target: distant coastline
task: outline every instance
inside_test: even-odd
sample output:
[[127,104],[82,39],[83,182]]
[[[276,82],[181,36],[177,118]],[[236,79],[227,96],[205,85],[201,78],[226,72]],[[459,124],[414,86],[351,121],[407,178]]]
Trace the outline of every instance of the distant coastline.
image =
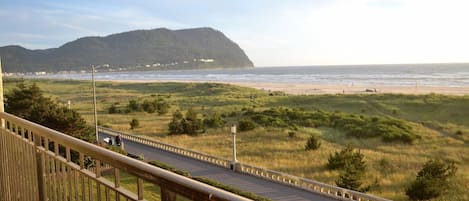
[[[300,67],[269,67],[265,68],[189,70],[155,71],[109,72],[100,72],[96,74],[96,79],[102,81],[137,82],[210,82],[227,83],[273,91],[282,91],[293,94],[355,94],[388,93],[421,94],[435,93],[457,95],[469,95],[469,64],[400,64],[398,65],[376,65],[344,66],[322,66]],[[89,73],[25,75],[18,77],[84,80],[90,80],[91,76]]]

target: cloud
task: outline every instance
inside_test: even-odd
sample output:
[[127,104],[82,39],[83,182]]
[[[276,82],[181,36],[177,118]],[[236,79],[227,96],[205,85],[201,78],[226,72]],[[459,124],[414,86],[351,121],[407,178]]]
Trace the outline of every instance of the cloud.
[[[148,13],[144,9],[128,7],[108,7],[104,9],[99,8],[93,9],[86,6],[72,6],[65,4],[49,3],[45,2],[42,7],[32,7],[34,8],[19,6],[9,10],[3,10],[0,14],[3,18],[9,18],[7,22],[0,22],[1,27],[7,27],[9,31],[8,37],[0,39],[0,45],[19,44],[28,44],[27,48],[46,48],[57,47],[66,42],[85,36],[104,36],[109,34],[137,29],[149,29],[162,27],[175,28],[187,27],[184,24],[174,21],[162,18]],[[47,40],[38,40],[39,38]]]

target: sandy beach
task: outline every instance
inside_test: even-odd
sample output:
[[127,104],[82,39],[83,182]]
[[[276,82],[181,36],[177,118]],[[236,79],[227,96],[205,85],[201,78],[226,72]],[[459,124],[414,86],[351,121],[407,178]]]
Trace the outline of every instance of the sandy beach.
[[[222,83],[254,88],[267,91],[281,91],[290,94],[302,95],[319,94],[364,94],[383,93],[406,94],[428,94],[432,93],[450,95],[469,95],[469,87],[451,87],[443,86],[445,87],[425,86],[392,86],[370,85],[335,85],[299,83],[277,83],[255,82],[215,82],[218,83]],[[208,81],[191,81],[169,80],[162,81],[160,80],[112,80],[116,82],[138,82],[142,83],[157,82],[178,82],[189,83],[193,82],[198,83],[205,83]]]
[[427,94],[434,93],[438,94],[455,95],[469,95],[469,87],[444,87],[422,86],[384,86],[356,85],[352,86],[346,85],[328,85],[310,84],[306,84],[274,83],[229,83],[232,84],[266,90],[275,91],[283,91],[290,94],[361,94],[384,93],[409,94]]

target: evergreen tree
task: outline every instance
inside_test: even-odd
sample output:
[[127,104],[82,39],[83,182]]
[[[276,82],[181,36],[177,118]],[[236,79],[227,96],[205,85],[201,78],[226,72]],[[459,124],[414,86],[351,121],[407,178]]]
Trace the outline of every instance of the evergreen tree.
[[336,185],[340,187],[350,189],[350,190],[361,191],[364,189],[360,188],[362,184],[361,180],[364,173],[360,170],[356,168],[353,164],[349,163],[347,163],[344,168],[344,169],[340,174],[338,180],[335,181]]
[[414,180],[406,190],[406,195],[412,200],[429,200],[437,197],[441,195],[448,188],[449,184],[449,178],[455,175],[457,169],[453,161],[448,163],[446,163],[440,160],[433,160],[433,159],[426,162],[423,167],[418,173],[415,182]]
[[353,147],[349,145],[343,149],[339,152],[335,152],[335,154],[330,156],[328,160],[327,167],[328,169],[333,170],[339,169],[339,170],[343,169],[346,165],[346,164],[350,164],[354,166],[357,170],[361,171],[365,171],[366,167],[366,165],[364,161],[364,155],[359,151],[355,151]]
[[88,141],[94,141],[94,133],[90,126],[86,125],[86,121],[82,118],[80,114],[73,110],[71,110],[64,106],[62,106],[53,101],[49,98],[44,97],[39,87],[35,84],[28,86],[22,82],[16,87],[6,94],[6,112],[13,114],[17,116],[31,121],[75,137]]

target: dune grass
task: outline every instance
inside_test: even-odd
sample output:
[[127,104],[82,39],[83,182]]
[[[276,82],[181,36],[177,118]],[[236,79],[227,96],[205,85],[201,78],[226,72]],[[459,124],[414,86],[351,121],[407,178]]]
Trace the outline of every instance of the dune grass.
[[[417,172],[428,159],[437,158],[456,161],[458,172],[452,183],[452,188],[437,200],[469,200],[469,125],[469,96],[447,96],[434,94],[424,95],[379,94],[367,95],[298,95],[270,96],[267,92],[238,86],[208,83],[127,83],[97,82],[99,122],[114,129],[147,136],[176,145],[227,158],[231,157],[231,136],[228,127],[216,129],[208,129],[206,133],[195,136],[182,135],[172,136],[167,135],[167,125],[171,119],[171,112],[178,110],[184,111],[191,107],[202,113],[208,115],[214,112],[226,114],[248,108],[259,110],[275,107],[302,108],[307,111],[321,110],[330,112],[337,111],[367,116],[391,117],[407,121],[411,124],[414,132],[422,137],[411,144],[395,143],[385,143],[377,138],[365,139],[349,138],[341,131],[327,127],[311,128],[299,127],[295,136],[291,137],[287,134],[292,130],[277,128],[260,128],[238,134],[238,159],[242,162],[324,182],[334,184],[338,175],[338,171],[330,171],[325,168],[329,155],[349,144],[361,150],[368,164],[365,183],[373,186],[369,193],[395,200],[406,200],[405,187],[414,179]],[[34,80],[47,95],[65,104],[70,99],[72,108],[77,110],[92,124],[92,108],[91,83],[83,81],[53,80]],[[107,108],[116,102],[122,108],[132,99],[140,100],[153,99],[159,95],[167,99],[172,105],[170,113],[164,115],[150,114],[142,112],[123,114],[108,114]],[[321,136],[323,145],[317,150],[305,151],[304,147],[307,139],[312,134]],[[140,127],[130,131],[129,123],[134,117],[140,121]],[[15,85],[16,80],[7,80],[4,85],[7,91]],[[239,116],[226,117],[227,125],[237,122]]]

